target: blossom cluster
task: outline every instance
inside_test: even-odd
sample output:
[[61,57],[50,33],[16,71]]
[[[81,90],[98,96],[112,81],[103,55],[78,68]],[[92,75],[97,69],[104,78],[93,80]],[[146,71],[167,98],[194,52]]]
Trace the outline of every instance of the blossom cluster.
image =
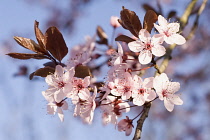
[[[124,113],[129,112],[132,106],[142,106],[158,98],[164,101],[164,105],[167,110],[171,112],[174,108],[174,105],[181,105],[184,103],[176,93],[179,89],[181,85],[177,82],[171,82],[165,72],[154,77],[148,77],[144,79],[131,69],[133,63],[136,63],[135,57],[123,52],[123,48],[119,42],[116,43],[118,47],[117,51],[113,50],[106,54],[111,54],[110,68],[103,86],[97,89],[90,75],[83,78],[78,78],[75,74],[76,67],[83,65],[87,65],[91,60],[95,46],[94,40],[89,38],[87,43],[81,50],[79,46],[73,47],[73,57],[66,66],[57,65],[53,74],[47,76],[45,80],[49,87],[47,90],[42,92],[43,95],[48,102],[47,109],[48,114],[57,114],[62,122],[64,119],[64,115],[63,110],[68,110],[68,105],[65,99],[71,99],[73,105],[75,105],[74,116],[80,116],[85,123],[91,124],[93,120],[94,111],[98,106],[102,111],[102,121],[104,125],[111,123],[117,125],[119,131],[125,131],[126,135],[131,135],[133,125],[132,123],[135,118],[131,119],[126,115],[126,119],[118,120],[122,115]],[[176,43],[176,44],[181,45],[186,42],[183,36],[177,33],[179,30],[179,23],[168,23],[166,19],[159,14],[158,19],[159,26],[154,23],[154,26],[159,33],[152,36],[146,29],[141,29],[139,32],[139,38],[128,43],[128,48],[138,56],[139,66],[148,64],[156,57],[160,57],[165,55],[166,49],[163,45],[164,41],[168,44]],[[120,26],[116,17],[111,17],[111,24],[115,29]],[[100,92],[100,96],[96,97],[98,94]],[[97,97],[100,100],[96,100]]]

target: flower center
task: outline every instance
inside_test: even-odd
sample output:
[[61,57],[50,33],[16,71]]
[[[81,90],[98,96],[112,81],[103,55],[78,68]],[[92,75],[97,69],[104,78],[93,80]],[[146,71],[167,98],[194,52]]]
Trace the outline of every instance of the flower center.
[[124,92],[126,92],[130,91],[130,87],[126,86],[124,88]]
[[78,90],[82,90],[84,88],[82,84],[78,84],[77,86]]
[[140,89],[139,90],[139,94],[140,94],[144,95],[145,91],[146,90],[142,88]]
[[145,49],[147,50],[151,50],[152,49],[152,45],[148,43],[146,44],[145,45]]
[[63,88],[65,85],[66,84],[62,81],[61,81],[57,83],[59,88]]
[[162,92],[163,97],[167,97],[167,92],[168,91],[164,90]]

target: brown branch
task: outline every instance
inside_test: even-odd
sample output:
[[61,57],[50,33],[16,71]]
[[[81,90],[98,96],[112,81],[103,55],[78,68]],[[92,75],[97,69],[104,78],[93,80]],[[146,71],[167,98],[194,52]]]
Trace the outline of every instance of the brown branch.
[[151,102],[150,102],[144,105],[144,107],[143,112],[140,118],[137,122],[138,125],[137,125],[133,140],[139,140],[141,137],[141,135],[143,124],[145,120],[148,116],[149,111],[151,106]]

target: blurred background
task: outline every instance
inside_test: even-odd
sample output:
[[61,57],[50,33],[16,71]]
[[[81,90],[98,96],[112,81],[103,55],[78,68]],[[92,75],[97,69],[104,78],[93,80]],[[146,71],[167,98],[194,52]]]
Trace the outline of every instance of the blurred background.
[[[3,140],[58,140],[117,140],[125,140],[132,139],[135,129],[130,136],[126,137],[124,132],[118,132],[114,125],[103,126],[101,122],[101,113],[99,110],[95,112],[94,120],[92,125],[85,125],[77,118],[73,118],[73,106],[70,105],[69,110],[65,112],[65,120],[62,124],[57,115],[53,116],[46,114],[46,102],[41,93],[49,87],[42,78],[36,78],[30,81],[28,75],[40,67],[47,60],[16,60],[4,54],[12,52],[28,53],[29,51],[21,47],[14,41],[13,36],[19,36],[29,38],[35,40],[34,29],[34,22],[36,19],[39,23],[39,28],[44,32],[51,26],[57,26],[63,35],[67,45],[70,48],[85,42],[85,36],[94,36],[96,33],[96,28],[99,24],[104,30],[110,39],[114,28],[110,24],[110,16],[120,16],[120,12],[123,6],[132,11],[135,11],[139,18],[143,21],[145,10],[153,8],[156,12],[161,13],[166,17],[172,12],[174,18],[180,17],[191,0],[150,0],[146,1],[132,0],[67,0],[63,1],[51,0],[20,0],[18,1],[0,1],[0,74],[0,106],[1,111],[0,122],[0,139]],[[181,90],[179,91],[184,102],[183,106],[175,106],[175,110],[171,113],[167,112],[162,102],[158,100],[154,101],[148,117],[144,124],[142,136],[142,140],[209,140],[210,136],[210,75],[209,77],[210,69],[210,29],[209,24],[210,20],[209,16],[210,12],[210,2],[208,1],[205,9],[199,18],[198,28],[185,45],[176,47],[172,55],[172,59],[166,71],[171,79],[181,83]],[[186,27],[182,33],[186,37],[188,36],[196,19],[196,14],[203,1],[198,0],[192,14]],[[121,27],[116,29],[115,37],[120,33],[131,35]],[[135,116],[138,110],[134,109],[133,113],[131,112],[131,116]],[[134,127],[136,126],[136,122],[134,122]],[[71,57],[67,56],[66,60]],[[129,116],[130,114],[124,114]]]

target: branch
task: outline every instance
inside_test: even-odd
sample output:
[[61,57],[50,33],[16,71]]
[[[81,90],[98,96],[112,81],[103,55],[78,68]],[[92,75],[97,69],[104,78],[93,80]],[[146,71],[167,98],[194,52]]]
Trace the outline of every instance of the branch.
[[150,102],[144,105],[144,107],[143,112],[140,118],[137,122],[138,125],[137,125],[135,133],[133,140],[139,140],[141,137],[141,135],[143,124],[145,120],[148,116],[149,111],[151,106],[151,102]]

